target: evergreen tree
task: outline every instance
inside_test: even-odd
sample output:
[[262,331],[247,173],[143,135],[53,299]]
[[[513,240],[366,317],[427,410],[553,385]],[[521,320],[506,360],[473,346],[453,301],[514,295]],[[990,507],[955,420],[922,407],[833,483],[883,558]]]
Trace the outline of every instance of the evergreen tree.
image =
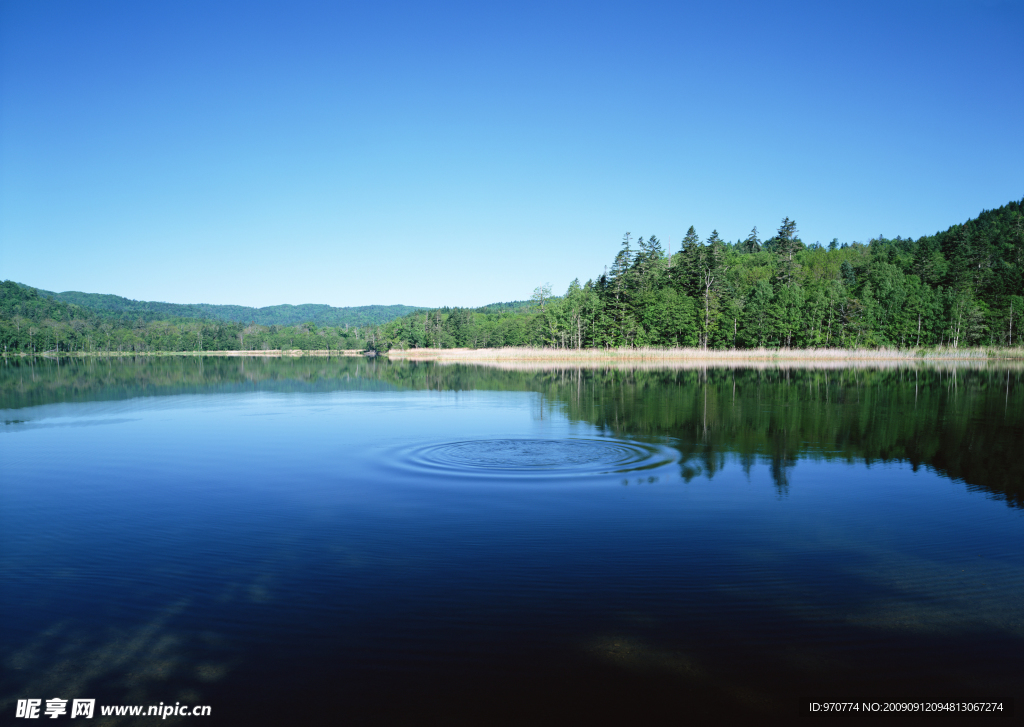
[[842,263],[840,268],[842,281],[851,292],[856,285],[856,274],[853,266],[849,260],[844,260]]
[[679,291],[694,298],[699,297],[700,285],[699,258],[701,245],[699,237],[694,227],[690,226],[681,244],[680,251],[676,254],[672,269],[673,283]]
[[761,249],[761,242],[758,238],[757,229],[755,225],[744,242],[744,251],[748,253],[758,253]]
[[665,253],[660,241],[654,234],[645,241],[642,236],[638,241],[638,248],[633,265],[635,270],[638,293],[642,295],[652,290],[657,286],[665,260]]
[[799,239],[795,221],[785,217],[782,222],[775,237],[771,241],[771,249],[775,252],[777,260],[777,269],[776,278],[781,285],[790,285],[795,279],[796,273],[799,268],[799,264],[797,260],[797,253],[803,246]]
[[630,327],[629,314],[633,289],[633,274],[634,254],[630,242],[630,233],[626,232],[623,237],[620,250],[616,256],[610,272],[610,278],[611,308],[612,316],[618,330],[618,342],[624,342],[628,336],[627,331]]
[[749,299],[744,311],[746,320],[742,333],[743,338],[742,343],[748,347],[766,347],[771,345],[775,331],[774,321],[776,320],[774,294],[769,281],[761,279],[754,285]]
[[703,348],[707,348],[717,320],[719,296],[726,267],[724,262],[725,258],[725,244],[714,229],[704,246],[698,246],[696,250],[696,264],[703,303],[703,316],[701,330],[701,344]]

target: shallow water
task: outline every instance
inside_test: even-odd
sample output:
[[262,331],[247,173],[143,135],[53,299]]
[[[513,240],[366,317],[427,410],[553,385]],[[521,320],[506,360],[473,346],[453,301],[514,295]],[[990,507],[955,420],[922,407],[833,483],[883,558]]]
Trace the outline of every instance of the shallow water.
[[812,701],[1017,699],[1024,681],[1024,518],[1020,448],[1024,438],[1024,397],[1019,373],[996,369],[589,371],[526,372],[380,361],[160,359],[5,365],[0,374],[0,555],[1,713],[12,717],[18,698],[96,698],[98,704],[208,703],[214,715],[204,724],[415,723],[603,723],[730,714],[797,715]]

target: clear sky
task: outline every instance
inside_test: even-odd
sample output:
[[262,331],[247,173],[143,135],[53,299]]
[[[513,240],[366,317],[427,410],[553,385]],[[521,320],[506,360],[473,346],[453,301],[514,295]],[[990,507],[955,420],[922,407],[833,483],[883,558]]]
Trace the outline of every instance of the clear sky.
[[561,292],[574,277],[595,277],[612,260],[624,232],[670,240],[675,249],[691,223],[704,239],[715,228],[729,241],[745,237],[754,225],[767,238],[785,215],[794,218],[805,242],[927,235],[1024,195],[1024,1],[697,3],[283,2],[2,0],[0,9],[0,277],[51,290],[113,293],[148,300],[266,305],[282,303],[469,305],[524,298],[545,281]]

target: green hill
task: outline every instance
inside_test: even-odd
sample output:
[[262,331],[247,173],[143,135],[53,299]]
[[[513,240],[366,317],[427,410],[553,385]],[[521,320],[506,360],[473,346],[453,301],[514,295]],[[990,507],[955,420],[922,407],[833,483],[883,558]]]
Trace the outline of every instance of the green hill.
[[186,305],[134,300],[114,295],[43,291],[9,281],[0,284],[0,345],[6,351],[145,351],[386,349],[390,347],[492,347],[530,345],[580,348],[690,346],[720,349],[732,348],[1021,346],[1024,311],[1024,202],[1012,202],[937,233],[915,239],[878,237],[865,242],[804,243],[792,219],[784,218],[775,236],[761,241],[755,227],[746,240],[728,243],[714,231],[703,241],[691,226],[679,250],[670,256],[656,236],[625,239],[612,264],[596,279],[572,282],[564,295],[547,297],[542,307],[534,300],[499,302],[477,308],[448,307],[429,309],[398,305],[339,308],[326,305],[280,305],[261,308],[200,304]]
[[551,296],[543,308],[526,300],[471,309],[448,308],[411,314],[385,324],[377,346],[416,347],[490,347],[526,345],[581,348],[698,346],[712,349],[751,348],[974,346],[1021,346],[1024,311],[1024,202],[1009,203],[930,236],[888,239],[882,236],[863,242],[804,243],[794,221],[786,216],[775,235],[763,241],[754,227],[747,239],[728,243],[714,230],[703,241],[691,226],[679,249],[670,256],[655,235],[633,239],[628,233],[607,272],[586,282],[573,281],[563,297]]
[[399,305],[376,305],[353,307],[335,307],[323,304],[290,305],[286,304],[259,308],[233,305],[193,304],[178,304],[150,301],[140,301],[109,294],[100,294],[69,291],[58,293],[37,289],[40,296],[81,307],[104,319],[149,321],[176,319],[211,320],[240,323],[285,326],[312,322],[320,326],[364,326],[381,324],[421,309],[413,306]]

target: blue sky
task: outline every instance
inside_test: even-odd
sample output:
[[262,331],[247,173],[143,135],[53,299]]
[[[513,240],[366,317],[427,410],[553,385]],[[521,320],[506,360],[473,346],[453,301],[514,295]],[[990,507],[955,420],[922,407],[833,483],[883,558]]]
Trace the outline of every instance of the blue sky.
[[704,238],[715,228],[728,240],[744,237],[754,225],[768,237],[784,215],[795,218],[805,242],[930,234],[1024,195],[1024,2],[748,3],[493,3],[134,2],[22,0],[0,2],[0,276],[50,290],[108,292],[148,300],[269,305],[280,303],[467,305],[526,298],[542,282],[563,291],[571,279],[597,276],[613,257],[624,232],[678,242],[692,223]]

